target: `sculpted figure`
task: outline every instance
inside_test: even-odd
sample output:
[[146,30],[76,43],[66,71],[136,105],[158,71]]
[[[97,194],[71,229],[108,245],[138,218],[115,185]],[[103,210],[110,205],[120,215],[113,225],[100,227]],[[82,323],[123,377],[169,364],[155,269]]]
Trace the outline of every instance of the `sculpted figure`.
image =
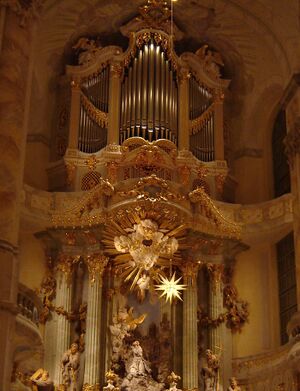
[[238,383],[236,378],[235,377],[231,377],[229,380],[229,388],[228,386],[227,391],[241,391],[241,387],[238,386]]
[[33,385],[33,390],[42,391],[53,391],[54,389],[54,385],[52,380],[50,379],[49,372],[41,368],[42,369],[39,369],[32,375],[30,379]]
[[177,388],[177,384],[181,379],[181,377],[177,375],[172,371],[170,375],[167,378],[168,383],[169,381],[169,391],[183,391]]
[[212,352],[211,350],[207,349],[206,352],[206,356],[207,366],[203,367],[202,370],[202,375],[204,383],[205,389],[205,391],[218,391],[219,381],[218,379],[219,375],[219,357]]
[[77,343],[72,343],[71,348],[66,351],[63,356],[62,361],[62,372],[64,383],[68,388],[69,386],[71,391],[77,391],[76,388],[77,382],[80,363],[80,357],[79,348]]
[[134,377],[140,376],[144,376],[151,373],[151,370],[149,365],[147,361],[145,359],[144,360],[142,347],[140,345],[139,341],[134,341],[132,344],[131,349],[132,357],[133,358],[129,359],[127,372]]
[[72,47],[75,51],[79,51],[78,61],[79,65],[83,65],[93,61],[97,54],[97,53],[101,48],[101,46],[97,44],[95,40],[84,37],[83,37],[78,40],[78,42]]

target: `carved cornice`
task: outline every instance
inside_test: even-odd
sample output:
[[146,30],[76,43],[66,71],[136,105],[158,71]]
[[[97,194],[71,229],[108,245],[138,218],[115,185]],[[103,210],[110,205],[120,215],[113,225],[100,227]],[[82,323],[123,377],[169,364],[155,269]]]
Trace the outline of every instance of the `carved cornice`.
[[187,281],[189,279],[191,280],[191,284],[194,285],[197,275],[200,264],[192,261],[185,261],[180,265],[180,269],[183,275],[184,279],[184,281]]

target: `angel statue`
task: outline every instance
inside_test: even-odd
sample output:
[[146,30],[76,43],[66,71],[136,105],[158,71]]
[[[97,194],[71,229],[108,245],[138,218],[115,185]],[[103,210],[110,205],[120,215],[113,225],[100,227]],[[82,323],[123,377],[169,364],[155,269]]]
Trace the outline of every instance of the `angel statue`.
[[139,324],[143,323],[147,315],[148,314],[144,314],[134,319],[133,312],[133,306],[127,310],[125,307],[119,309],[118,314],[113,316],[112,323],[109,327],[111,333],[112,353],[112,361],[116,363],[119,359],[123,348],[123,341],[126,336],[130,336],[130,332],[135,330]]
[[78,64],[80,65],[84,65],[94,60],[101,47],[95,40],[84,37],[81,37],[77,42],[72,48],[74,51],[79,52],[78,59]]
[[169,384],[169,389],[166,391],[183,391],[177,388],[177,384],[181,379],[181,377],[177,375],[172,371],[170,375],[167,377],[167,381]]
[[217,77],[218,79],[221,75],[220,70],[222,66],[223,68],[224,64],[221,54],[215,51],[214,52],[208,49],[208,45],[206,44],[200,48],[196,51],[196,55],[199,57],[208,73],[210,73],[213,77]]
[[32,383],[32,387],[33,391],[54,391],[54,385],[52,380],[50,379],[49,372],[44,369],[40,368],[30,377],[30,379]]
[[206,352],[206,358],[207,366],[203,367],[201,372],[203,378],[205,389],[203,390],[208,391],[218,391],[219,387],[219,369],[220,365],[219,356],[215,354],[209,349],[207,349]]

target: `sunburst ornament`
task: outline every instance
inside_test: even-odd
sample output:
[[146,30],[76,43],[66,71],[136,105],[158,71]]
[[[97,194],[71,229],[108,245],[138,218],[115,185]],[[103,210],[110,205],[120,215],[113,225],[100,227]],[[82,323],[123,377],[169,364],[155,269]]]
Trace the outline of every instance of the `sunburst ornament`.
[[155,286],[155,290],[163,292],[162,293],[159,298],[163,298],[165,295],[165,300],[168,302],[172,303],[173,299],[177,298],[181,300],[182,301],[181,295],[180,291],[182,291],[186,290],[186,285],[182,284],[179,284],[179,282],[182,278],[183,277],[179,277],[176,281],[175,278],[175,271],[170,279],[161,275],[159,277],[161,284],[159,284]]

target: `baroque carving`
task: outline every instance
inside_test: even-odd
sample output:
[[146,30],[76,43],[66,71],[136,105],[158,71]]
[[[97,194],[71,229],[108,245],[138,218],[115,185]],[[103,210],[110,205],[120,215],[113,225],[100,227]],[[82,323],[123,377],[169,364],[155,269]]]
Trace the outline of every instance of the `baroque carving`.
[[218,391],[219,389],[219,375],[220,363],[220,359],[218,355],[213,353],[210,349],[206,349],[206,366],[202,367],[201,374],[203,379],[204,385],[204,391]]
[[104,271],[109,259],[102,254],[91,254],[93,255],[89,255],[85,258],[85,262],[87,265],[89,274],[89,278],[92,286],[98,277],[101,280]]
[[241,387],[239,386],[236,378],[235,377],[231,377],[229,380],[229,388],[228,386],[227,391],[241,391]]
[[63,381],[66,388],[72,391],[77,391],[77,384],[80,366],[80,356],[79,347],[77,343],[72,343],[71,347],[64,354],[62,358],[62,371]]
[[94,61],[97,56],[101,50],[102,48],[98,40],[96,42],[94,39],[90,39],[82,36],[72,48],[74,50],[78,57],[78,64],[81,65],[86,65]]
[[220,53],[208,49],[208,45],[206,44],[199,48],[196,52],[196,54],[199,58],[203,66],[206,71],[211,77],[215,79],[219,79],[221,75],[221,69],[224,65],[224,63]]

